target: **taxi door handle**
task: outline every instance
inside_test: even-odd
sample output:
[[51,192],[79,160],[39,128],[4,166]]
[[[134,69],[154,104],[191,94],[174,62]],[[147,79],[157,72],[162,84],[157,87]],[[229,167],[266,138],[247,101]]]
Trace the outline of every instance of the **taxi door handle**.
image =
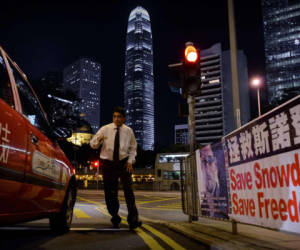
[[32,133],[31,132],[30,138],[31,142],[37,146],[38,146],[38,137]]

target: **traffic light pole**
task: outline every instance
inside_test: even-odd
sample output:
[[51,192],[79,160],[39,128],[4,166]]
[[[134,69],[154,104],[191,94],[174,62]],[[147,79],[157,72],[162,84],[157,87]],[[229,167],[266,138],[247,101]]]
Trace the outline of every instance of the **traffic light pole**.
[[194,111],[195,97],[192,95],[188,95],[187,102],[188,102],[189,114],[188,118],[189,134],[189,135],[190,153],[192,154],[194,152],[195,148],[195,118]]
[[[189,131],[190,154],[192,155],[194,153],[195,149],[196,139],[195,132],[195,96],[190,94],[187,99],[189,110],[189,111],[188,121]],[[193,210],[193,215],[189,215],[189,222],[196,221],[198,220],[198,217],[194,215],[195,214],[197,214],[197,208],[198,210],[197,203],[198,199],[197,198],[194,184],[196,169],[193,169],[197,166],[195,164],[191,164],[191,168],[192,178],[193,179],[192,184],[192,192]]]
[[189,222],[198,220],[198,203],[199,199],[197,197],[197,184],[196,176],[197,170],[195,162],[194,163],[195,157],[196,142],[195,119],[195,95],[200,93],[201,85],[200,56],[200,52],[194,47],[192,42],[187,42],[186,47],[184,53],[184,61],[179,63],[168,65],[169,68],[173,74],[177,79],[177,81],[171,82],[170,86],[174,88],[180,88],[182,91],[182,95],[187,98],[188,107],[189,111],[188,121],[189,133],[190,155],[191,157],[190,166],[191,181],[190,185],[189,190],[191,190],[192,206],[192,212],[188,212],[189,216]]

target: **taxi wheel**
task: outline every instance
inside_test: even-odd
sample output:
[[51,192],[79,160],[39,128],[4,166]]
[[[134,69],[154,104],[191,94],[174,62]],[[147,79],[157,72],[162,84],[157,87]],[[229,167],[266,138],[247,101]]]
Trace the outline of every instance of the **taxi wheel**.
[[74,190],[71,188],[69,188],[62,206],[61,212],[56,214],[51,215],[49,219],[50,224],[50,228],[55,232],[62,233],[68,232],[70,228],[72,220],[74,203],[73,196]]

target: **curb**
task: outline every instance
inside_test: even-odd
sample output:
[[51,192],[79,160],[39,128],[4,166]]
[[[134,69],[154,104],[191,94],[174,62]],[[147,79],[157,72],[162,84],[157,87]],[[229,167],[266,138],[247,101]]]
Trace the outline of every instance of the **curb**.
[[229,250],[236,249],[240,250],[249,249],[294,249],[292,248],[283,247],[267,241],[263,241],[238,234],[234,235],[225,231],[212,227],[197,225],[194,224],[194,226],[199,226],[199,231],[191,230],[188,227],[178,223],[174,223],[162,222],[161,224],[165,225],[170,229],[200,243],[205,245],[211,249],[220,249]]

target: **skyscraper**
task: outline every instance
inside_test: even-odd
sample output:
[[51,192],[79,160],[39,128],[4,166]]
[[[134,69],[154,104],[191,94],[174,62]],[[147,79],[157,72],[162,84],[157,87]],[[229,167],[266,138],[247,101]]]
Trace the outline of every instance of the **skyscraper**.
[[138,143],[144,150],[149,150],[153,149],[154,141],[154,88],[153,65],[153,59],[152,38],[150,18],[148,12],[142,7],[139,6],[131,11],[128,21],[126,44],[125,72],[124,95],[124,104],[126,111],[127,120],[126,124],[133,129]]
[[76,92],[81,100],[80,107],[80,111],[84,120],[88,122],[91,126],[93,133],[96,133],[100,126],[100,96],[101,74],[101,65],[96,62],[86,58],[81,58],[63,70],[64,86],[66,89],[70,89]]
[[268,99],[269,103],[277,103],[293,92],[300,94],[300,0],[262,0],[263,12],[263,18],[265,46],[266,74],[266,82],[268,89]]
[[[230,51],[222,51],[220,42],[207,49],[201,50],[200,55],[202,88],[201,95],[195,97],[195,118],[196,142],[202,145],[204,145],[218,141],[225,135],[234,130],[233,102],[232,91],[232,82],[230,56]],[[238,54],[239,90],[240,94],[241,121],[243,125],[250,120],[248,85],[248,74],[246,57],[243,52],[239,49]]]

